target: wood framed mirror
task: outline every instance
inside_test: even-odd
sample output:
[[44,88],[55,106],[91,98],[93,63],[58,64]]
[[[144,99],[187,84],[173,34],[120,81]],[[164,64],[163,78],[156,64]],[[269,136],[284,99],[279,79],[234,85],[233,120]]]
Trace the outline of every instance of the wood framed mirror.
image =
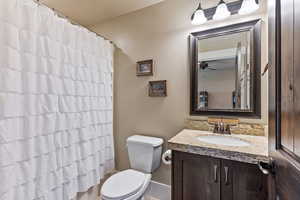
[[216,115],[240,117],[261,118],[261,20],[251,21],[199,32],[190,33],[190,58],[191,72],[190,76],[191,80],[190,90],[190,115]]

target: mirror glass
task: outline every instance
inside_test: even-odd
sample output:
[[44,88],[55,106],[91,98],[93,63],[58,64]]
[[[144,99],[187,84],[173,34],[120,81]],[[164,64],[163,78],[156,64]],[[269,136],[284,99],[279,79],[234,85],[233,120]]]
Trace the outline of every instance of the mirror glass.
[[251,36],[250,31],[245,31],[236,33],[205,38],[197,38],[197,48],[198,60],[196,73],[197,93],[197,110],[234,110],[247,111],[251,110],[252,99],[251,97],[252,91],[251,74]]

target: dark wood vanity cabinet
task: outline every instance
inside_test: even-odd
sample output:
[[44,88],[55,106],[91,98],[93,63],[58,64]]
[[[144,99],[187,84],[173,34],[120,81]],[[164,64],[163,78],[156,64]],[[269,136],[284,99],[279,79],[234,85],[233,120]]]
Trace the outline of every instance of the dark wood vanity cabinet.
[[[221,160],[221,186],[222,200],[267,200],[267,177],[260,171],[258,166],[253,164],[244,163],[233,161],[225,160]],[[228,177],[226,182],[226,170],[228,171],[227,174]]]
[[195,199],[204,200],[220,200],[220,192],[219,181],[220,179],[218,171],[220,166],[220,160],[207,157],[196,157],[191,154],[186,154],[179,152],[173,152],[173,179],[172,190],[173,200],[190,200]]
[[172,164],[172,200],[267,200],[267,177],[261,173],[257,165],[250,164],[227,160],[220,159],[175,151],[173,151]]

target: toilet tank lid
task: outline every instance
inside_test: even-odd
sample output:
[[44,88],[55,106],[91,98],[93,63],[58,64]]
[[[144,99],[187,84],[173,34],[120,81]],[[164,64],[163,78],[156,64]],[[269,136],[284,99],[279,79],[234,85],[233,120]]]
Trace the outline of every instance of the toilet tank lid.
[[153,147],[157,147],[162,145],[163,143],[163,139],[161,138],[153,137],[138,135],[134,135],[129,137],[128,136],[127,143],[139,143],[152,145]]

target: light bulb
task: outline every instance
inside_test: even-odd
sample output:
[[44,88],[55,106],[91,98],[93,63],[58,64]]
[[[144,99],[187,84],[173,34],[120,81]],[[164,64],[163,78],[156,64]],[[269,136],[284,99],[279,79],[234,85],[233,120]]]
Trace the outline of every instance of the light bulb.
[[223,0],[221,0],[216,9],[216,11],[213,17],[213,20],[221,20],[229,17],[231,14],[228,9],[227,5],[226,4]]
[[259,5],[257,4],[255,0],[244,0],[242,4],[241,8],[238,13],[241,15],[249,14],[257,10],[258,8],[259,10]]
[[193,17],[192,22],[190,22],[194,25],[200,25],[205,23],[206,21],[207,23],[207,18],[206,18],[203,10],[201,9],[197,9],[194,14]]

